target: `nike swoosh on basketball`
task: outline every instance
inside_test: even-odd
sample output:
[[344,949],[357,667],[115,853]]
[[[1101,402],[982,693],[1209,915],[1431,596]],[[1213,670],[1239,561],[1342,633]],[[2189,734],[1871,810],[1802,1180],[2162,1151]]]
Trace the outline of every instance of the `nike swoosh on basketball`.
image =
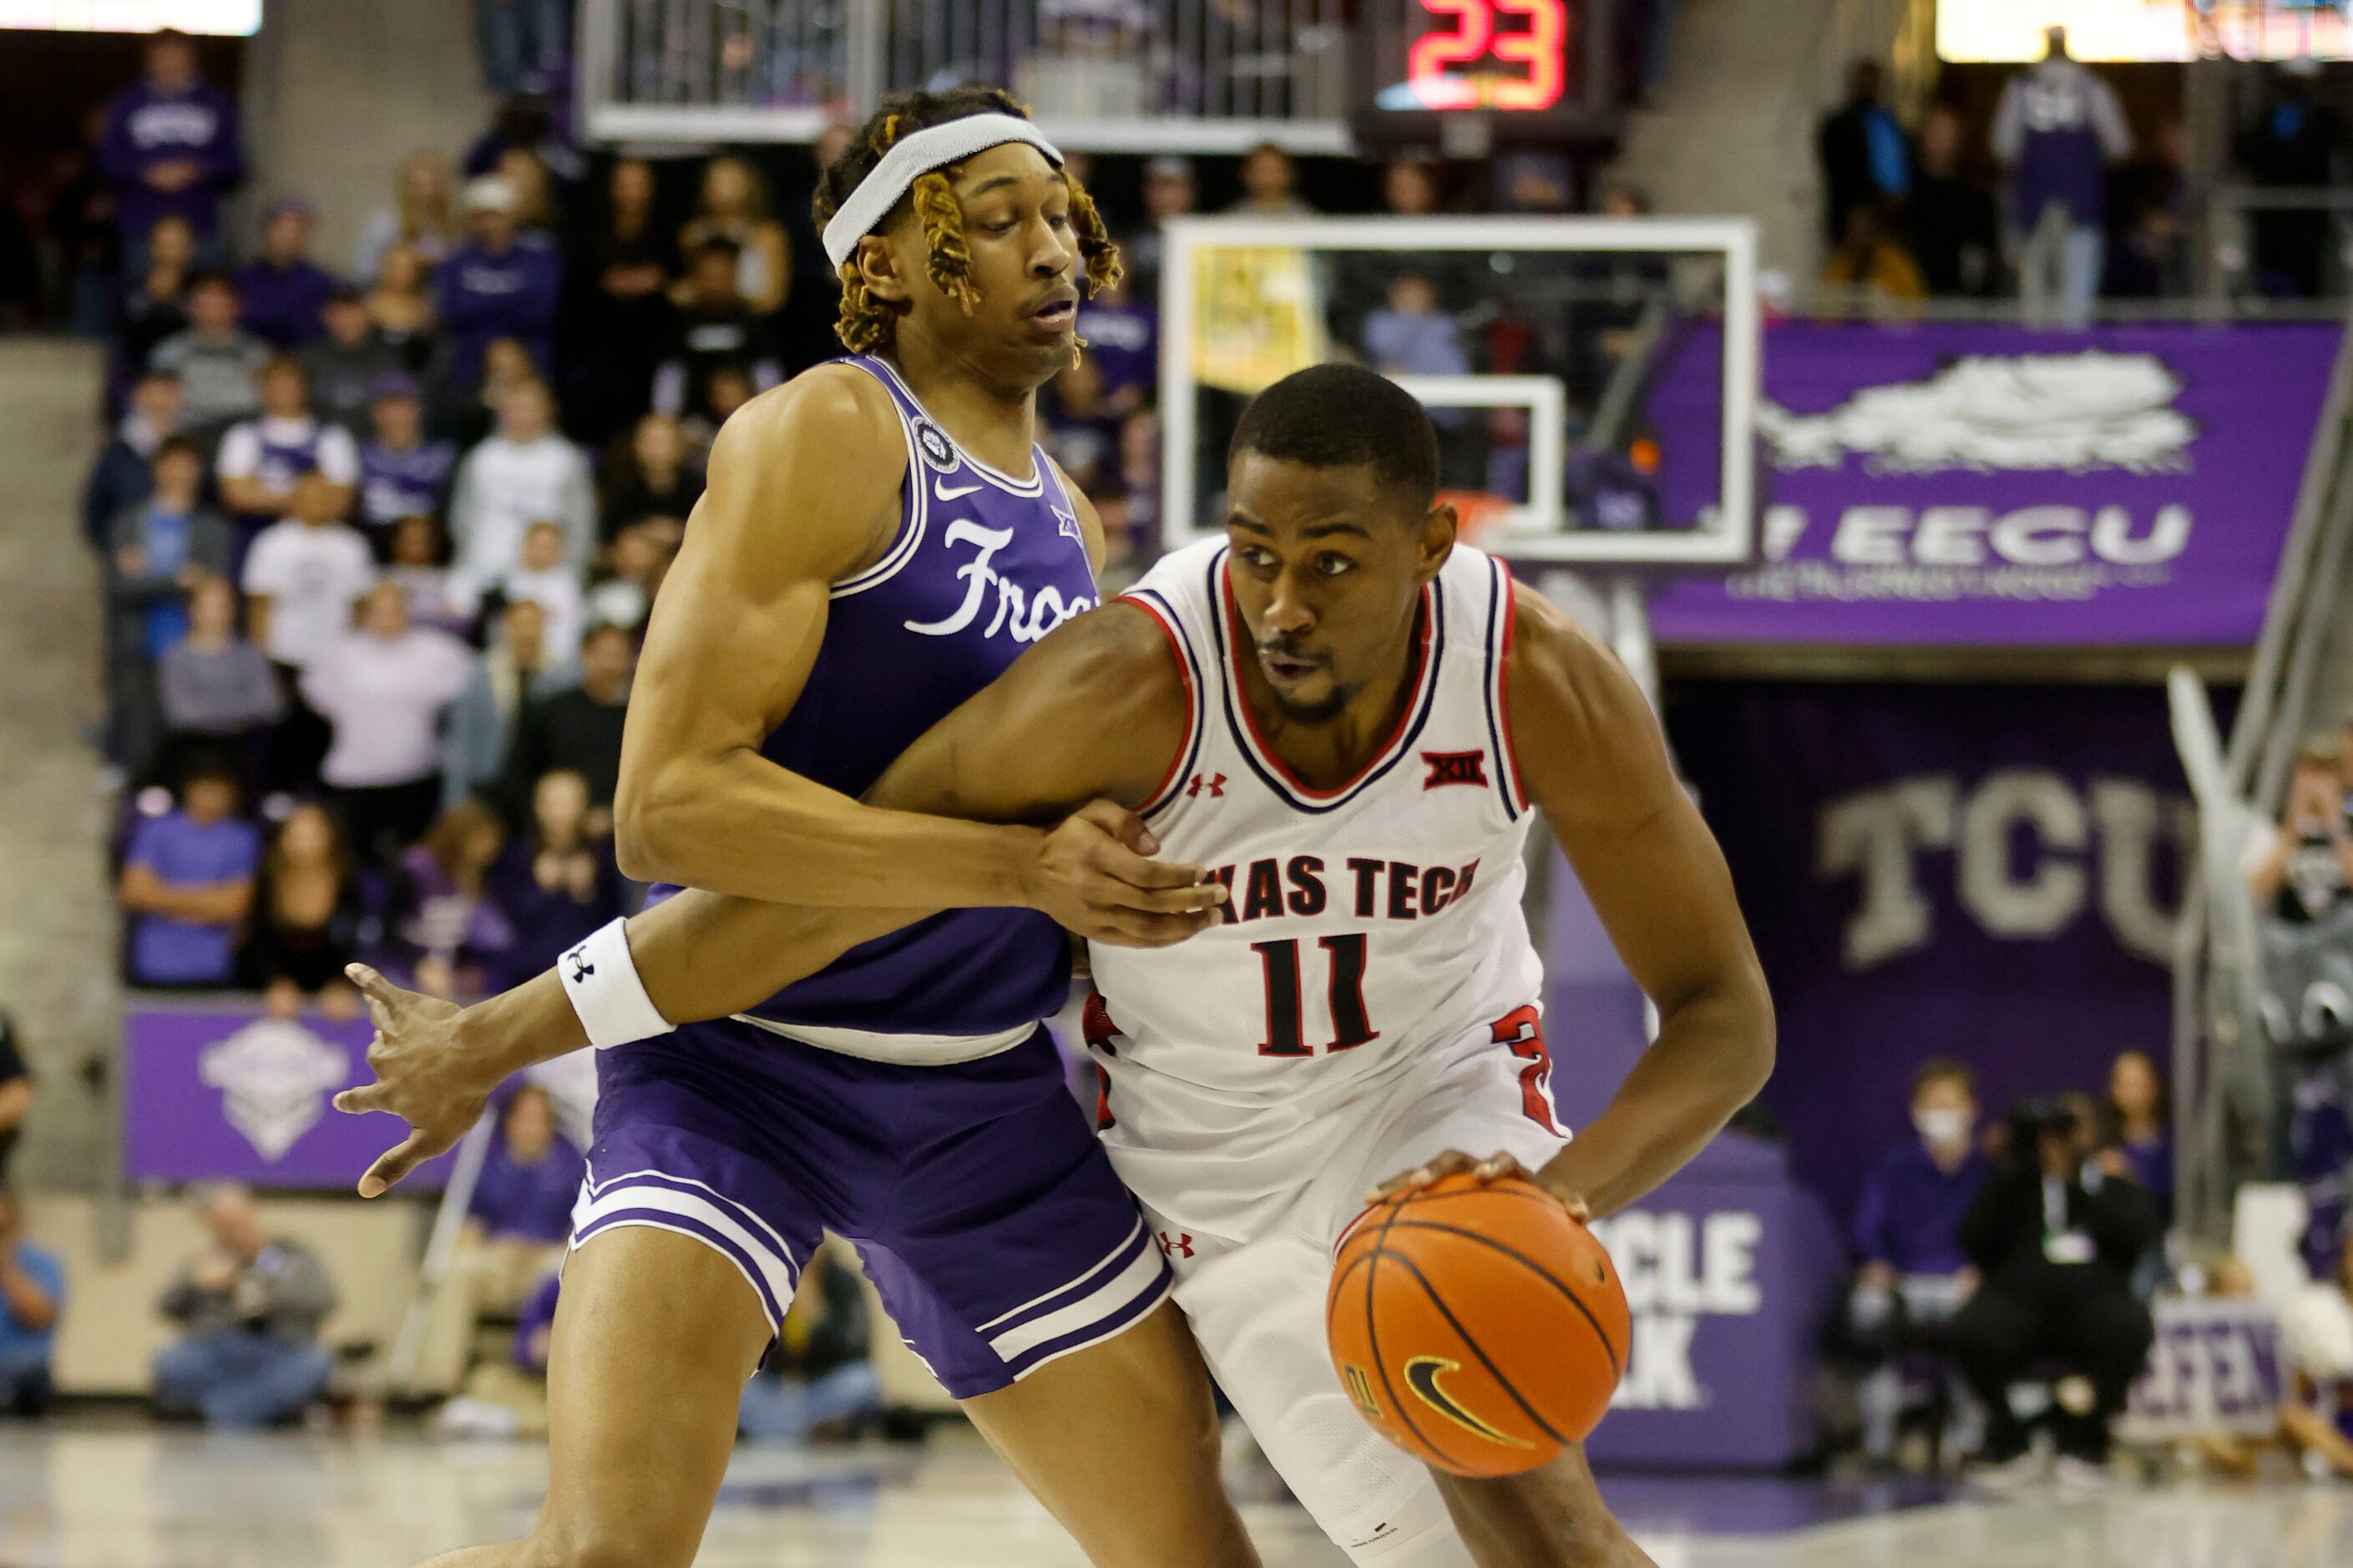
[[1407,1383],[1419,1398],[1450,1420],[1489,1440],[1517,1448],[1533,1448],[1533,1445],[1500,1430],[1464,1408],[1437,1383],[1440,1373],[1459,1371],[1459,1363],[1439,1357],[1423,1355],[1410,1358],[1403,1370]]
[[935,482],[934,490],[936,499],[942,501],[950,501],[977,491],[984,487],[977,484],[951,489],[943,482]]

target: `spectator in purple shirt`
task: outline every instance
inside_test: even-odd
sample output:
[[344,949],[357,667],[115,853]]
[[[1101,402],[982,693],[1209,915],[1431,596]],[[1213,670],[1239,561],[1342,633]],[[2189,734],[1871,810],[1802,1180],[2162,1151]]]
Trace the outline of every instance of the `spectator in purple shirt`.
[[1917,1136],[1885,1153],[1867,1179],[1854,1224],[1853,1245],[1860,1266],[1849,1305],[1849,1322],[1856,1343],[1878,1359],[1858,1388],[1866,1456],[1881,1462],[1892,1458],[1905,1392],[1898,1353],[1934,1346],[1936,1332],[1958,1310],[1977,1286],[1977,1273],[1957,1238],[1961,1219],[1992,1174],[1992,1166],[1973,1142],[1978,1111],[1971,1072],[1957,1062],[1937,1058],[1923,1064],[1914,1076],[1910,1115]]
[[2031,324],[2047,325],[2055,301],[2057,325],[2077,329],[2088,324],[2105,263],[2107,165],[2130,157],[2134,141],[2116,90],[2069,56],[2065,28],[2048,28],[2046,58],[2006,82],[1989,136],[1996,156],[2011,171],[2011,220],[2016,230],[2021,291]]
[[1123,417],[1149,404],[1159,377],[1157,310],[1137,299],[1124,279],[1080,302],[1080,334],[1087,342],[1087,356],[1096,362],[1102,373],[1106,400],[1113,411]]
[[2151,1057],[2140,1050],[2126,1050],[2115,1057],[2110,1069],[2103,1130],[2105,1145],[2098,1158],[2105,1173],[2134,1179],[2154,1200],[2160,1223],[2170,1223],[2174,1186],[2169,1099]]
[[256,827],[236,816],[239,789],[235,773],[216,761],[192,763],[183,786],[180,808],[142,823],[130,843],[119,885],[119,900],[130,918],[129,979],[137,985],[215,986],[227,984],[234,975],[237,934],[248,910],[262,843]]
[[435,1300],[418,1366],[419,1387],[440,1392],[454,1391],[464,1374],[476,1321],[486,1313],[512,1314],[560,1264],[571,1226],[571,1212],[586,1169],[583,1155],[558,1130],[552,1101],[545,1089],[526,1081],[507,1099],[468,1208],[468,1217]]
[[100,170],[118,191],[118,221],[125,245],[124,271],[134,276],[145,273],[144,247],[154,225],[167,216],[185,218],[206,246],[217,247],[221,201],[245,176],[245,160],[235,105],[229,95],[200,80],[195,44],[177,30],[164,29],[150,38],[145,78],[116,97],[106,109],[99,152]]
[[308,202],[289,195],[277,201],[269,210],[261,255],[234,273],[242,305],[241,326],[281,350],[294,350],[322,336],[324,310],[341,285],[336,278],[309,259],[313,216]]
[[490,876],[485,893],[516,936],[512,944],[491,959],[490,979],[493,990],[506,990],[551,967],[563,952],[620,914],[620,880],[607,831],[609,809],[593,809],[588,786],[581,773],[564,768],[539,776],[532,793],[531,820]]
[[462,203],[470,237],[435,273],[440,322],[450,338],[448,374],[452,386],[471,387],[480,377],[484,352],[492,340],[507,336],[517,340],[543,371],[553,365],[553,334],[563,289],[559,254],[543,238],[519,230],[519,195],[511,180],[487,175],[467,184]]
[[381,550],[386,546],[392,527],[407,516],[440,516],[459,453],[453,442],[427,438],[422,389],[410,375],[396,373],[380,377],[375,384],[369,411],[373,436],[360,449],[359,522]]

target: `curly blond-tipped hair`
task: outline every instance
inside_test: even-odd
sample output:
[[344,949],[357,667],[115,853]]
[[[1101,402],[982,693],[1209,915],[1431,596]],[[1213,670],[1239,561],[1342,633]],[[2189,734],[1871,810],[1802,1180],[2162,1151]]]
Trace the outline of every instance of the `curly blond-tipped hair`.
[[[981,113],[1008,113],[1028,118],[1028,110],[1002,89],[965,88],[938,93],[918,92],[893,97],[875,113],[861,134],[820,177],[813,203],[815,222],[820,230],[902,134]],[[923,229],[928,252],[925,272],[933,283],[968,314],[979,301],[960,210],[952,192],[953,168],[929,172],[915,180],[907,199]],[[842,292],[836,329],[839,339],[853,353],[868,353],[889,344],[900,310],[871,295],[852,256],[838,268]],[[1092,199],[1075,180],[1069,180],[1071,220],[1078,240],[1088,295],[1116,284],[1124,274],[1116,247],[1111,240]]]

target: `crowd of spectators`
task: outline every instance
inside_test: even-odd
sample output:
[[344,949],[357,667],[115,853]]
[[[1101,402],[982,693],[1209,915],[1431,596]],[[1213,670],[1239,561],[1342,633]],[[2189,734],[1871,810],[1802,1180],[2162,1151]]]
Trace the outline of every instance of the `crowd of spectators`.
[[[1852,1388],[1863,1457],[1878,1466],[1968,1458],[1983,1484],[2001,1489],[2049,1476],[2077,1489],[2104,1485],[2118,1419],[2147,1365],[2165,1298],[2241,1303],[2279,1331],[2278,1405],[2266,1431],[2207,1432],[2172,1443],[2184,1461],[2235,1477],[2261,1474],[2265,1455],[2281,1451],[2309,1475],[2353,1479],[2353,1239],[2338,1205],[2316,1204],[2302,1249],[2305,1270],[2266,1294],[2240,1258],[2166,1243],[2175,1215],[2172,1114],[2165,1082],[2148,1054],[2126,1049],[2113,1059],[2103,1095],[2071,1093],[2030,1100],[1982,1125],[1970,1069],[1947,1058],[1925,1062],[1913,1079],[1911,1138],[1886,1152],[1870,1173],[1851,1229],[1855,1272],[1835,1337]],[[2353,856],[2344,848],[2346,800],[2332,746],[2308,748],[2282,830],[2259,836],[2247,865],[2253,889],[2290,901],[2297,919],[2353,905]],[[2353,1142],[2330,1145],[2353,1171]]]
[[[1876,1463],[1893,1462],[1906,1418],[1926,1413],[1929,1440],[1945,1452],[1970,1455],[1997,1484],[2055,1468],[2063,1479],[2094,1483],[2105,1470],[2114,1424],[2145,1361],[2155,1330],[2147,1303],[2165,1268],[2160,1244],[2171,1206],[2170,1124],[2161,1081],[2147,1054],[2128,1050],[2116,1057],[2103,1097],[2073,1094],[2024,1102],[1998,1122],[1980,1127],[1972,1072],[1956,1060],[1932,1059],[1915,1073],[1910,1110],[1915,1136],[1888,1152],[1870,1173],[1851,1233],[1856,1266],[1841,1336],[1854,1372],[1863,1453]],[[2080,1378],[2083,1395],[2021,1402],[2020,1391]],[[2048,1427],[2051,1452],[2032,1441],[2037,1426]]]
[[[108,110],[117,264],[108,278],[111,439],[87,481],[82,526],[105,571],[109,763],[125,805],[121,855],[127,976],[142,986],[261,988],[277,1009],[352,1006],[339,972],[362,956],[438,991],[516,979],[638,893],[617,876],[607,837],[623,718],[638,641],[702,489],[704,456],[720,424],[749,397],[834,353],[836,292],[795,190],[780,195],[761,163],[727,153],[693,165],[621,156],[592,163],[564,142],[555,105],[522,93],[471,147],[386,159],[385,205],[364,223],[347,271],[314,254],[312,206],[293,193],[270,201],[241,236],[223,202],[246,171],[230,101],[201,79],[186,38],[152,38],[145,79]],[[1486,280],[1441,256],[1382,258],[1336,269],[1324,328],[1385,371],[1439,374],[1563,364],[1590,399],[1635,308],[1575,303],[1646,279],[1587,263],[1590,276]],[[1198,201],[1193,163],[1164,156],[1143,164],[1127,282],[1085,301],[1078,326],[1090,350],[1044,396],[1041,443],[1105,516],[1116,583],[1150,552],[1157,525],[1158,225]],[[1525,434],[1510,409],[1449,420],[1450,481],[1525,494]],[[1295,161],[1269,145],[1239,160],[1239,213],[1308,213]],[[1512,210],[1567,210],[1577,178],[1567,163],[1531,153],[1497,174],[1496,201]],[[1468,195],[1444,166],[1406,158],[1383,172],[1381,204],[1398,214],[1437,213]],[[514,0],[484,32],[494,60],[533,52],[533,5]],[[1603,209],[1641,212],[1640,195],[1619,190]],[[838,127],[815,152],[829,157],[850,132]]]
[[[387,170],[390,201],[365,224],[348,274],[313,257],[311,206],[295,195],[270,203],[244,249],[223,205],[246,171],[231,102],[200,79],[189,40],[166,33],[150,40],[145,78],[108,110],[99,165],[113,187],[107,446],[88,480],[81,526],[105,574],[108,763],[124,801],[120,882],[128,978],[144,986],[257,988],[277,1011],[352,1008],[342,968],[364,954],[444,993],[516,979],[627,899],[607,840],[622,720],[638,637],[701,489],[702,453],[733,406],[825,352],[793,244],[752,163],[722,156],[702,170],[691,213],[659,203],[653,166],[625,158],[607,172],[607,201],[565,177],[543,101],[520,99],[461,156],[422,151]],[[537,54],[534,29],[558,8],[518,3],[481,8],[490,65]]]
[[[1874,60],[1858,60],[1850,71],[1847,100],[1820,122],[1816,144],[1823,190],[1824,285],[1895,306],[1930,297],[1989,299],[2014,291],[2042,320],[2082,326],[2098,298],[2179,293],[2187,284],[2179,216],[2180,174],[2176,137],[2162,138],[2152,162],[2124,174],[2136,144],[2116,94],[2105,79],[2068,56],[2064,29],[2052,28],[2046,58],[2009,79],[1989,126],[1971,127],[1953,102],[1931,103],[1914,133],[1883,102],[1884,74]],[[1993,167],[1971,154],[1972,132],[1981,129]],[[2130,203],[2112,202],[2111,184],[2128,187]]]
[[[1989,121],[1973,122],[1957,99],[1932,101],[1908,129],[1885,102],[1883,71],[1871,59],[1852,66],[1846,100],[1820,121],[1817,138],[1826,258],[1820,280],[1831,291],[1884,311],[1923,299],[2020,299],[2031,321],[2075,327],[2087,322],[2098,300],[2179,298],[2192,288],[2191,228],[2183,126],[2170,120],[2137,137],[2116,89],[2100,71],[2070,57],[2064,28],[2052,28],[2046,58],[2007,79]],[[2234,178],[2257,188],[2312,190],[2333,184],[2353,146],[2345,119],[2315,94],[2317,63],[2306,58],[2272,67],[2258,110],[2233,134],[2227,152]],[[2342,286],[2329,272],[2335,217],[2322,207],[2264,206],[2247,212],[2242,262],[2246,287],[2269,299],[2316,299]]]
[[2286,1086],[2288,1173],[2302,1190],[2308,1216],[2302,1247],[2306,1266],[2316,1276],[2327,1277],[2353,1237],[2353,1014],[2346,999],[2353,994],[2353,775],[2347,763],[2353,748],[2353,709],[2348,709],[2341,733],[2311,736],[2294,761],[2278,819],[2258,824],[2246,846],[2241,868],[2257,921],[2263,959],[2261,1006],[2267,1042],[2276,1055],[2278,1075]]

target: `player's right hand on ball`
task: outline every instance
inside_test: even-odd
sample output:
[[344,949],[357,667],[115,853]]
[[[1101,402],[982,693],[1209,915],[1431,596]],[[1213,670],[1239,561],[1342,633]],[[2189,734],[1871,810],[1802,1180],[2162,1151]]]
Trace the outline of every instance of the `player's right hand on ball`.
[[1099,799],[1080,810],[1044,837],[1024,876],[1024,901],[1085,939],[1118,946],[1154,948],[1172,945],[1216,924],[1228,894],[1198,868],[1153,860],[1160,846],[1138,816],[1114,803]]
[[366,1056],[377,1081],[336,1094],[334,1108],[351,1113],[386,1110],[410,1123],[408,1137],[376,1161],[357,1184],[362,1197],[376,1197],[423,1163],[452,1148],[480,1119],[492,1085],[478,1084],[480,1053],[467,1050],[458,1036],[461,1009],[450,1002],[399,988],[367,965],[353,963],[345,972],[364,995],[376,1031]]

